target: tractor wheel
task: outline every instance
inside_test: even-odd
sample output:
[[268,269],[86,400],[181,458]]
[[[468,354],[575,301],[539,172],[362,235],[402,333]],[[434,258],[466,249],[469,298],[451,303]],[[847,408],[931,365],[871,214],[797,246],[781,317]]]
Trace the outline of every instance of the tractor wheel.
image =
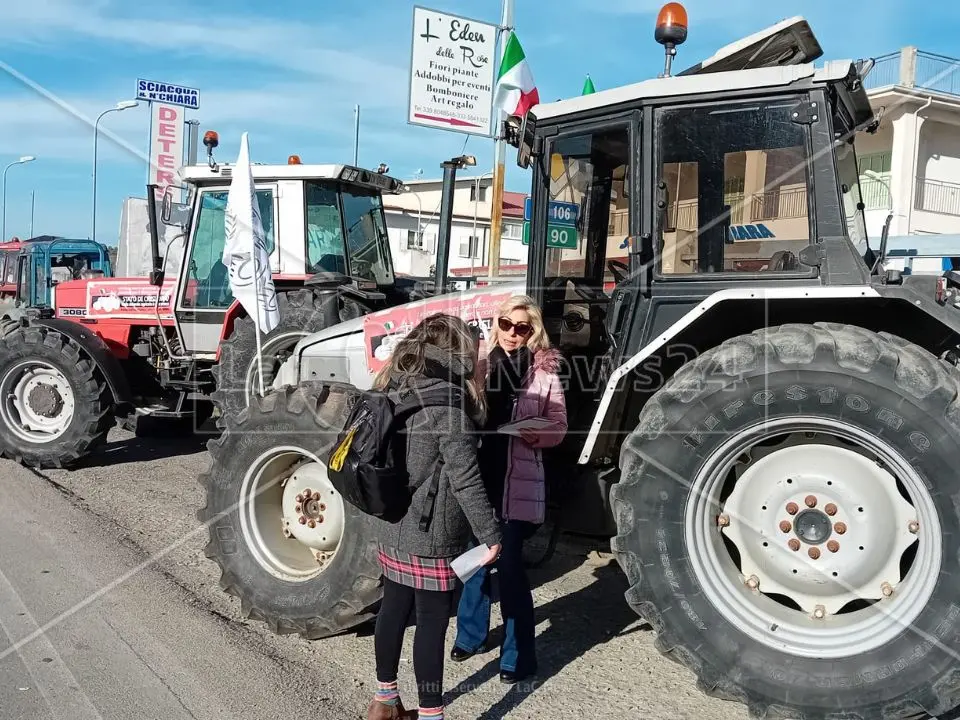
[[0,324],[0,453],[33,468],[67,467],[104,443],[108,432],[115,423],[112,394],[94,363],[74,341],[52,329],[40,326],[24,326],[10,321]]
[[754,717],[859,720],[936,716],[960,701],[960,560],[956,548],[960,530],[960,411],[958,371],[921,348],[896,337],[851,326],[821,323],[781,326],[732,339],[684,366],[647,404],[620,454],[622,479],[612,492],[618,532],[611,545],[632,586],[625,595],[630,605],[655,628],[657,649],[697,674],[698,686],[709,695],[745,703]]
[[348,630],[372,618],[382,594],[376,542],[376,521],[345,502],[328,481],[323,460],[347,417],[347,393],[308,384],[254,397],[250,406],[228,422],[223,436],[208,443],[213,465],[199,478],[206,492],[206,507],[199,511],[198,518],[209,525],[209,542],[204,552],[222,568],[221,585],[225,591],[240,598],[242,615],[265,622],[277,634],[298,633],[313,640]]
[[277,293],[277,298],[280,315],[280,324],[261,339],[263,355],[262,368],[258,365],[255,327],[252,317],[237,318],[232,334],[222,343],[219,363],[212,370],[217,386],[211,397],[219,412],[218,427],[223,428],[227,417],[236,417],[249,403],[252,396],[259,394],[259,374],[262,370],[265,390],[269,391],[276,373],[301,338],[339,322],[338,303],[335,295],[320,296],[308,289]]

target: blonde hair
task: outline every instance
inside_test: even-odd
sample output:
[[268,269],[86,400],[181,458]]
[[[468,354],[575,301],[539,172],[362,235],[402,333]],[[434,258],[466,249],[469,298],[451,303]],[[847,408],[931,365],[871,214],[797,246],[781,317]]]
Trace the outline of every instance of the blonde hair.
[[527,340],[526,345],[532,353],[551,348],[551,344],[545,329],[542,312],[534,299],[526,295],[514,295],[504,302],[498,309],[497,316],[494,320],[491,347],[500,346],[500,337],[501,331],[498,324],[499,317],[506,317],[516,310],[523,310],[528,313],[533,331]]
[[469,377],[464,377],[464,382],[472,407],[466,409],[477,423],[482,424],[486,418],[486,404],[481,384],[477,381],[477,370],[478,338],[461,318],[447,314],[437,313],[424,319],[396,345],[389,360],[374,377],[373,389],[384,390],[394,376],[401,376],[401,384],[411,377],[427,375],[427,346],[433,346],[472,370]]

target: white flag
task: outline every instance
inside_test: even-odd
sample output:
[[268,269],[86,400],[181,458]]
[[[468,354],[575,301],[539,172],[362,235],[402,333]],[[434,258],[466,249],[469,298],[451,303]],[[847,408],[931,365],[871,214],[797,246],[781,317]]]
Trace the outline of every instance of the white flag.
[[280,322],[279,310],[266,247],[265,235],[255,194],[255,189],[249,157],[248,134],[243,132],[238,160],[233,169],[225,215],[225,231],[226,239],[222,259],[223,264],[228,268],[230,286],[234,296],[255,321],[259,330],[265,334],[273,330]]

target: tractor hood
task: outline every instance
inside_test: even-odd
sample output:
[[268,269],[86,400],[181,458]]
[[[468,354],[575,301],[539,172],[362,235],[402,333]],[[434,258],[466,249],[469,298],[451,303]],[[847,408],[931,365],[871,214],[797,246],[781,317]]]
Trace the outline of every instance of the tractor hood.
[[823,55],[823,51],[808,22],[802,17],[797,16],[783,21],[773,26],[723,47],[709,58],[678,74],[689,75],[811,63]]

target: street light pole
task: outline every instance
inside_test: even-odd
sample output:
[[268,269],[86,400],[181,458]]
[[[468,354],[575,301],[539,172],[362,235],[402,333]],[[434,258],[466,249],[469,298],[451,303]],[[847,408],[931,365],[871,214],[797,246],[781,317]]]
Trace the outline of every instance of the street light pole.
[[114,107],[104,111],[97,117],[94,126],[93,173],[92,171],[93,185],[92,210],[92,223],[91,240],[96,241],[96,232],[97,168],[98,142],[98,127],[101,119],[109,113],[116,112],[139,106],[139,101],[122,101],[117,103]]
[[37,159],[33,156],[23,156],[20,159],[9,164],[5,167],[2,176],[2,219],[0,219],[0,239],[5,242],[6,240],[5,220],[6,212],[6,178],[8,170],[15,165],[23,164],[31,162]]
[[[493,175],[493,170],[482,174],[475,179],[474,196],[474,204],[475,208],[473,227],[473,237],[477,238],[478,206],[481,183],[484,177]],[[471,276],[473,276],[475,272],[475,252],[471,249]]]

